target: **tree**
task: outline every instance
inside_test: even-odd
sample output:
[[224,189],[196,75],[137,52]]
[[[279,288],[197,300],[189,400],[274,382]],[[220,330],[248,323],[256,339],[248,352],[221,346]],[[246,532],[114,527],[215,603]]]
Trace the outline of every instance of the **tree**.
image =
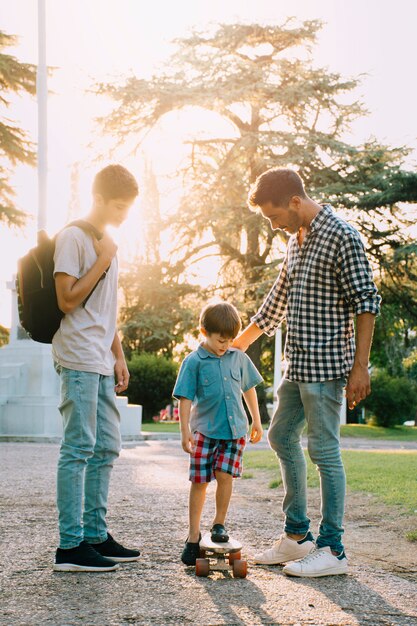
[[175,346],[182,343],[186,334],[195,329],[198,316],[197,307],[192,305],[192,295],[198,291],[197,287],[179,281],[177,277],[170,276],[167,265],[161,263],[149,264],[135,262],[128,271],[121,275],[120,281],[124,294],[125,302],[120,311],[120,325],[123,335],[123,346],[129,358],[134,353],[146,352],[171,357]]
[[[9,183],[10,168],[21,162],[31,165],[35,165],[35,154],[33,150],[33,145],[29,140],[25,131],[21,129],[11,120],[3,115],[0,124],[0,220],[10,225],[21,225],[24,220],[25,214],[14,205],[13,198],[14,193]],[[6,93],[27,93],[33,95],[36,91],[36,69],[34,65],[19,62],[15,57],[0,52],[0,83],[1,89],[0,102],[6,109],[11,103],[6,97]],[[0,51],[15,44],[17,38],[0,31]]]
[[[248,209],[246,199],[249,186],[261,172],[271,166],[283,165],[298,168],[310,193],[318,200],[329,200],[337,207],[348,206],[368,240],[374,261],[379,264],[389,251],[408,242],[399,230],[407,218],[396,203],[417,200],[417,175],[401,170],[407,152],[405,148],[393,149],[371,140],[362,146],[352,146],[343,139],[352,122],[366,112],[353,93],[348,104],[346,98],[358,85],[358,79],[346,79],[325,69],[313,67],[309,50],[316,38],[321,22],[309,20],[299,25],[289,20],[281,26],[241,25],[220,25],[211,33],[193,33],[188,37],[177,41],[178,50],[165,66],[169,69],[147,80],[131,77],[121,85],[100,84],[96,91],[113,97],[118,104],[111,115],[103,120],[104,129],[118,138],[120,142],[130,141],[136,148],[163,116],[174,110],[183,110],[191,106],[213,112],[229,124],[230,132],[223,135],[203,133],[191,141],[188,162],[182,172],[185,190],[174,224],[182,259],[177,265],[179,272],[205,254],[220,255],[223,263],[218,284],[224,294],[242,306],[246,319],[254,312],[269,288],[281,257],[279,253],[282,234],[277,237],[262,218]],[[260,362],[261,342],[251,351],[256,363]]]

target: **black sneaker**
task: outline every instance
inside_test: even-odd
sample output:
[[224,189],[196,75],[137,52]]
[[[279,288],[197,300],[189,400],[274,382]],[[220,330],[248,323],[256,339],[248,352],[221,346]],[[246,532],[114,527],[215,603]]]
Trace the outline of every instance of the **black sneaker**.
[[223,524],[214,524],[212,528],[211,529],[211,540],[214,542],[221,543],[228,542],[229,538],[229,536]]
[[107,538],[104,542],[97,544],[90,544],[101,556],[109,558],[116,562],[130,562],[139,560],[140,556],[140,551],[126,548],[114,540],[112,536],[108,532]]
[[[199,559],[200,553],[199,542],[193,543],[187,540],[181,555],[181,560],[185,565],[190,566],[195,566],[197,557]],[[201,533],[198,540],[201,541]]]
[[119,565],[114,561],[103,557],[89,544],[85,541],[82,541],[79,546],[69,549],[65,549],[57,548],[56,553],[55,562],[53,566],[54,571],[65,572],[106,572],[118,569]]

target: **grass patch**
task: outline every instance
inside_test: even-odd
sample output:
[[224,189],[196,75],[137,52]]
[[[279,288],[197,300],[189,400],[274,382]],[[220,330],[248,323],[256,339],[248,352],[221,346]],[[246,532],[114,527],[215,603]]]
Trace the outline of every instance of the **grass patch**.
[[279,487],[282,483],[282,480],[280,479],[275,479],[277,480],[272,480],[268,485],[270,489],[274,489]]
[[417,441],[417,428],[408,426],[400,426],[389,428],[368,425],[366,424],[349,424],[341,426],[341,437],[356,437],[376,439],[381,439],[403,441]]
[[[350,490],[374,495],[388,505],[398,505],[403,507],[407,513],[414,513],[417,509],[417,477],[416,473],[417,459],[417,452],[409,451],[382,452],[366,451],[352,451],[341,451],[347,475],[347,483]],[[280,470],[275,454],[267,449],[262,451],[246,452],[244,456],[244,467],[249,470],[269,470],[275,474]],[[319,476],[316,468],[307,456],[308,470],[308,486],[316,488],[319,484]]]
[[417,531],[411,531],[406,533],[406,539],[411,542],[417,542]]
[[243,472],[242,477],[244,479],[253,479],[254,476],[253,473],[251,473]]
[[179,426],[179,422],[173,423],[152,422],[148,423],[142,423],[142,428],[141,426],[142,431],[149,432],[180,432]]

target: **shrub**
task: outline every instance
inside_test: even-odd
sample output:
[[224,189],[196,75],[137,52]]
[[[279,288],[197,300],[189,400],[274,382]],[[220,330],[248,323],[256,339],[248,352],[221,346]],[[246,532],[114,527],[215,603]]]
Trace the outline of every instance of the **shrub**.
[[372,378],[372,390],[371,394],[365,401],[365,407],[373,416],[372,423],[378,426],[389,427],[401,424],[408,420],[414,419],[417,407],[417,387],[415,383],[406,378],[400,377],[392,377],[384,371],[378,371]]
[[163,357],[159,357],[148,353],[142,353],[138,354],[134,354],[128,364],[129,371],[131,376],[128,388],[124,395],[128,395],[131,402],[137,404],[141,404],[143,408],[143,420],[149,420],[168,404],[172,402],[172,393],[176,379],[178,369],[178,365],[174,362]]

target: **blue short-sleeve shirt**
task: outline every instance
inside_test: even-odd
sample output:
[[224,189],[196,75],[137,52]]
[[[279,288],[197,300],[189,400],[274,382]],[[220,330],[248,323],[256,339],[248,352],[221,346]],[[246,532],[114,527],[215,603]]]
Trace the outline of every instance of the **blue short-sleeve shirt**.
[[243,406],[242,394],[260,383],[263,379],[249,357],[244,352],[230,347],[225,354],[220,357],[208,351],[201,344],[198,349],[189,354],[182,363],[173,392],[173,396],[178,399],[182,397],[192,400],[190,427],[193,432],[197,431],[211,438],[220,439],[237,439],[245,435],[248,430],[248,422],[245,410]]

